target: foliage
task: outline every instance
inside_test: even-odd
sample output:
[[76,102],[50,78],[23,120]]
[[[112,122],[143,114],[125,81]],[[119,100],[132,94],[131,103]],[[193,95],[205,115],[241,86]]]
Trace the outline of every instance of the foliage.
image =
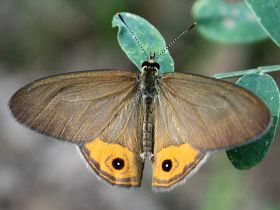
[[[124,50],[128,57],[138,68],[141,72],[141,64],[148,59],[147,56],[148,55],[155,52],[157,55],[163,51],[166,46],[165,42],[163,38],[156,28],[144,19],[136,15],[128,13],[121,13],[127,24],[137,36],[143,48],[142,50],[135,39],[132,35],[130,31],[129,32],[124,24],[117,15],[114,16],[113,21],[113,27],[119,26],[118,37],[118,41],[122,49]],[[160,73],[175,71],[174,70],[174,63],[168,51],[167,51],[158,58],[157,62],[161,64]],[[147,54],[146,56],[143,50],[144,49]]]
[[248,7],[244,2],[233,3],[229,3],[221,0],[198,0],[193,7],[193,15],[196,20],[198,24],[198,30],[201,34],[207,38],[218,42],[233,43],[241,43],[252,42],[264,39],[268,37],[268,36],[263,30],[254,15]]
[[198,23],[198,29],[201,34],[207,38],[218,42],[235,43],[246,43],[261,40],[269,37],[280,47],[280,27],[279,29],[280,21],[280,2],[277,0],[246,0],[239,2],[228,2],[224,0],[197,0],[193,7],[193,15]]
[[270,109],[272,113],[273,118],[271,127],[267,133],[259,139],[247,145],[227,151],[228,157],[234,166],[239,169],[248,169],[256,165],[264,158],[268,151],[271,145],[274,138],[278,122],[279,116],[280,100],[279,95],[279,91],[277,85],[272,77],[266,74],[261,74],[254,73],[250,74],[247,74],[241,77],[236,83],[238,85],[248,89],[260,97],[266,104]]
[[246,0],[246,2],[258,19],[260,23],[265,31],[276,44],[280,47],[280,26],[279,28],[280,22],[280,4],[279,0]]

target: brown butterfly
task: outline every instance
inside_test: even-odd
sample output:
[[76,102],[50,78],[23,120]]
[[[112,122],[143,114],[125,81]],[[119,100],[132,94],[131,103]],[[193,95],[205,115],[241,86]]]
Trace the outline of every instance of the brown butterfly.
[[10,110],[17,121],[38,132],[62,140],[77,144],[88,163],[96,174],[111,185],[129,187],[139,187],[141,183],[144,161],[149,158],[153,163],[153,174],[152,185],[154,189],[168,189],[183,181],[186,176],[199,167],[209,152],[215,150],[232,148],[249,143],[264,134],[271,124],[271,114],[265,104],[256,96],[247,90],[228,82],[194,74],[182,73],[159,73],[160,65],[156,62],[155,55],[151,55],[148,61],[143,62],[141,73],[118,70],[97,70],[62,74],[39,79],[23,87],[13,95],[9,103]]
[[153,61],[153,56],[149,61],[143,62],[143,72],[139,74],[130,71],[112,70],[90,71],[62,74],[40,79],[27,85],[16,92],[9,102],[9,106],[14,117],[21,123],[40,133],[62,140],[78,144],[86,159],[98,176],[113,185],[129,187],[140,186],[144,162],[147,157],[153,160],[153,180],[152,184],[154,188],[169,188],[183,180],[186,175],[197,167],[209,151],[220,149],[225,149],[248,143],[263,134],[268,129],[271,119],[270,111],[259,98],[245,89],[228,82],[198,75],[183,73],[167,73],[159,75],[159,64]]

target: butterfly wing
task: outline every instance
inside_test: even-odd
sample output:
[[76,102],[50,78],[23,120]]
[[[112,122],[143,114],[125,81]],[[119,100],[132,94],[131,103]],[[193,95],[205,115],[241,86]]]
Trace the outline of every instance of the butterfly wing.
[[173,125],[172,135],[176,135],[176,141],[182,143],[186,142],[197,149],[210,150],[224,149],[238,146],[247,142],[263,134],[269,128],[271,121],[271,115],[269,110],[263,102],[256,96],[247,90],[228,82],[211,78],[191,74],[177,73],[173,73],[164,75],[162,81],[159,98],[160,98],[159,106],[167,108],[165,112],[172,113],[167,127],[169,132],[171,132],[170,126]]
[[127,98],[135,92],[135,74],[123,71],[89,71],[87,72],[72,73],[53,76],[41,79],[31,83],[22,88],[13,95],[9,103],[10,110],[16,119],[21,123],[30,128],[35,130],[40,133],[62,140],[78,143],[89,141],[98,137],[102,131],[109,123],[114,118],[127,102]]
[[[141,111],[137,104],[136,89],[136,74],[128,71],[108,70],[102,71],[90,71],[74,73],[70,73],[43,78],[25,86],[14,94],[9,103],[10,111],[18,121],[28,127],[40,133],[63,140],[79,144],[82,151],[86,159],[93,168],[97,175],[114,185],[136,186],[141,184],[141,180],[143,167],[143,163],[139,158],[142,149],[140,136],[141,130],[136,125],[141,124],[141,119],[139,114]],[[113,162],[116,158],[117,153],[125,165],[124,170],[117,170],[117,173],[113,171]],[[135,128],[131,129],[132,124]]]
[[107,182],[112,185],[124,187],[137,187],[141,185],[142,174],[144,163],[140,156],[143,150],[141,140],[141,126],[143,122],[143,110],[137,99],[134,95],[131,95],[128,101],[123,108],[115,118],[115,119],[110,122],[97,139],[88,143],[83,144],[80,149],[85,158],[91,167],[95,172],[100,177]]
[[[202,76],[180,73],[168,73],[162,76],[162,80],[158,88],[158,96],[155,106],[155,129],[154,134],[155,138],[154,149],[155,158],[154,171],[153,186],[157,188],[168,188],[182,180],[190,172],[198,166],[207,151],[235,147],[249,142],[264,133],[270,125],[271,121],[271,115],[269,110],[259,98],[248,91],[231,83]],[[163,161],[167,159],[173,160],[173,165],[178,165],[168,172],[164,171]],[[177,150],[176,154],[171,150]]]

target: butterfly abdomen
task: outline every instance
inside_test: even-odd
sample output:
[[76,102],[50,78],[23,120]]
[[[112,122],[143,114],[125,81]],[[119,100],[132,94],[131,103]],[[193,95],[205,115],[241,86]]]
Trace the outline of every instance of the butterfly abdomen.
[[145,154],[143,158],[147,158],[147,157],[151,156],[153,149],[153,116],[152,118],[153,112],[153,99],[152,99],[148,96],[149,97],[144,97],[143,104],[144,102],[144,110],[145,114],[144,115],[142,135],[143,145],[143,153]]
[[155,95],[157,94],[156,89],[156,80],[157,76],[155,74],[156,72],[148,67],[143,69],[144,71],[141,76],[141,80],[140,89],[142,97],[142,104],[144,108],[144,115],[142,131],[142,140],[143,152],[140,156],[144,159],[148,158],[151,159],[153,155],[153,149],[154,139],[153,135],[154,131],[153,113],[154,101]]

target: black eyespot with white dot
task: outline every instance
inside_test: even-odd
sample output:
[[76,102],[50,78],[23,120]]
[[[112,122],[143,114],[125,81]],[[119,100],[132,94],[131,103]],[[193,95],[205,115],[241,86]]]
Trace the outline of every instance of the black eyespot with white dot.
[[112,164],[113,168],[117,170],[120,170],[124,168],[125,164],[124,160],[120,158],[115,158],[114,160],[113,158]]
[[162,170],[166,172],[169,172],[172,168],[172,161],[169,159],[167,159],[163,161],[162,164]]

